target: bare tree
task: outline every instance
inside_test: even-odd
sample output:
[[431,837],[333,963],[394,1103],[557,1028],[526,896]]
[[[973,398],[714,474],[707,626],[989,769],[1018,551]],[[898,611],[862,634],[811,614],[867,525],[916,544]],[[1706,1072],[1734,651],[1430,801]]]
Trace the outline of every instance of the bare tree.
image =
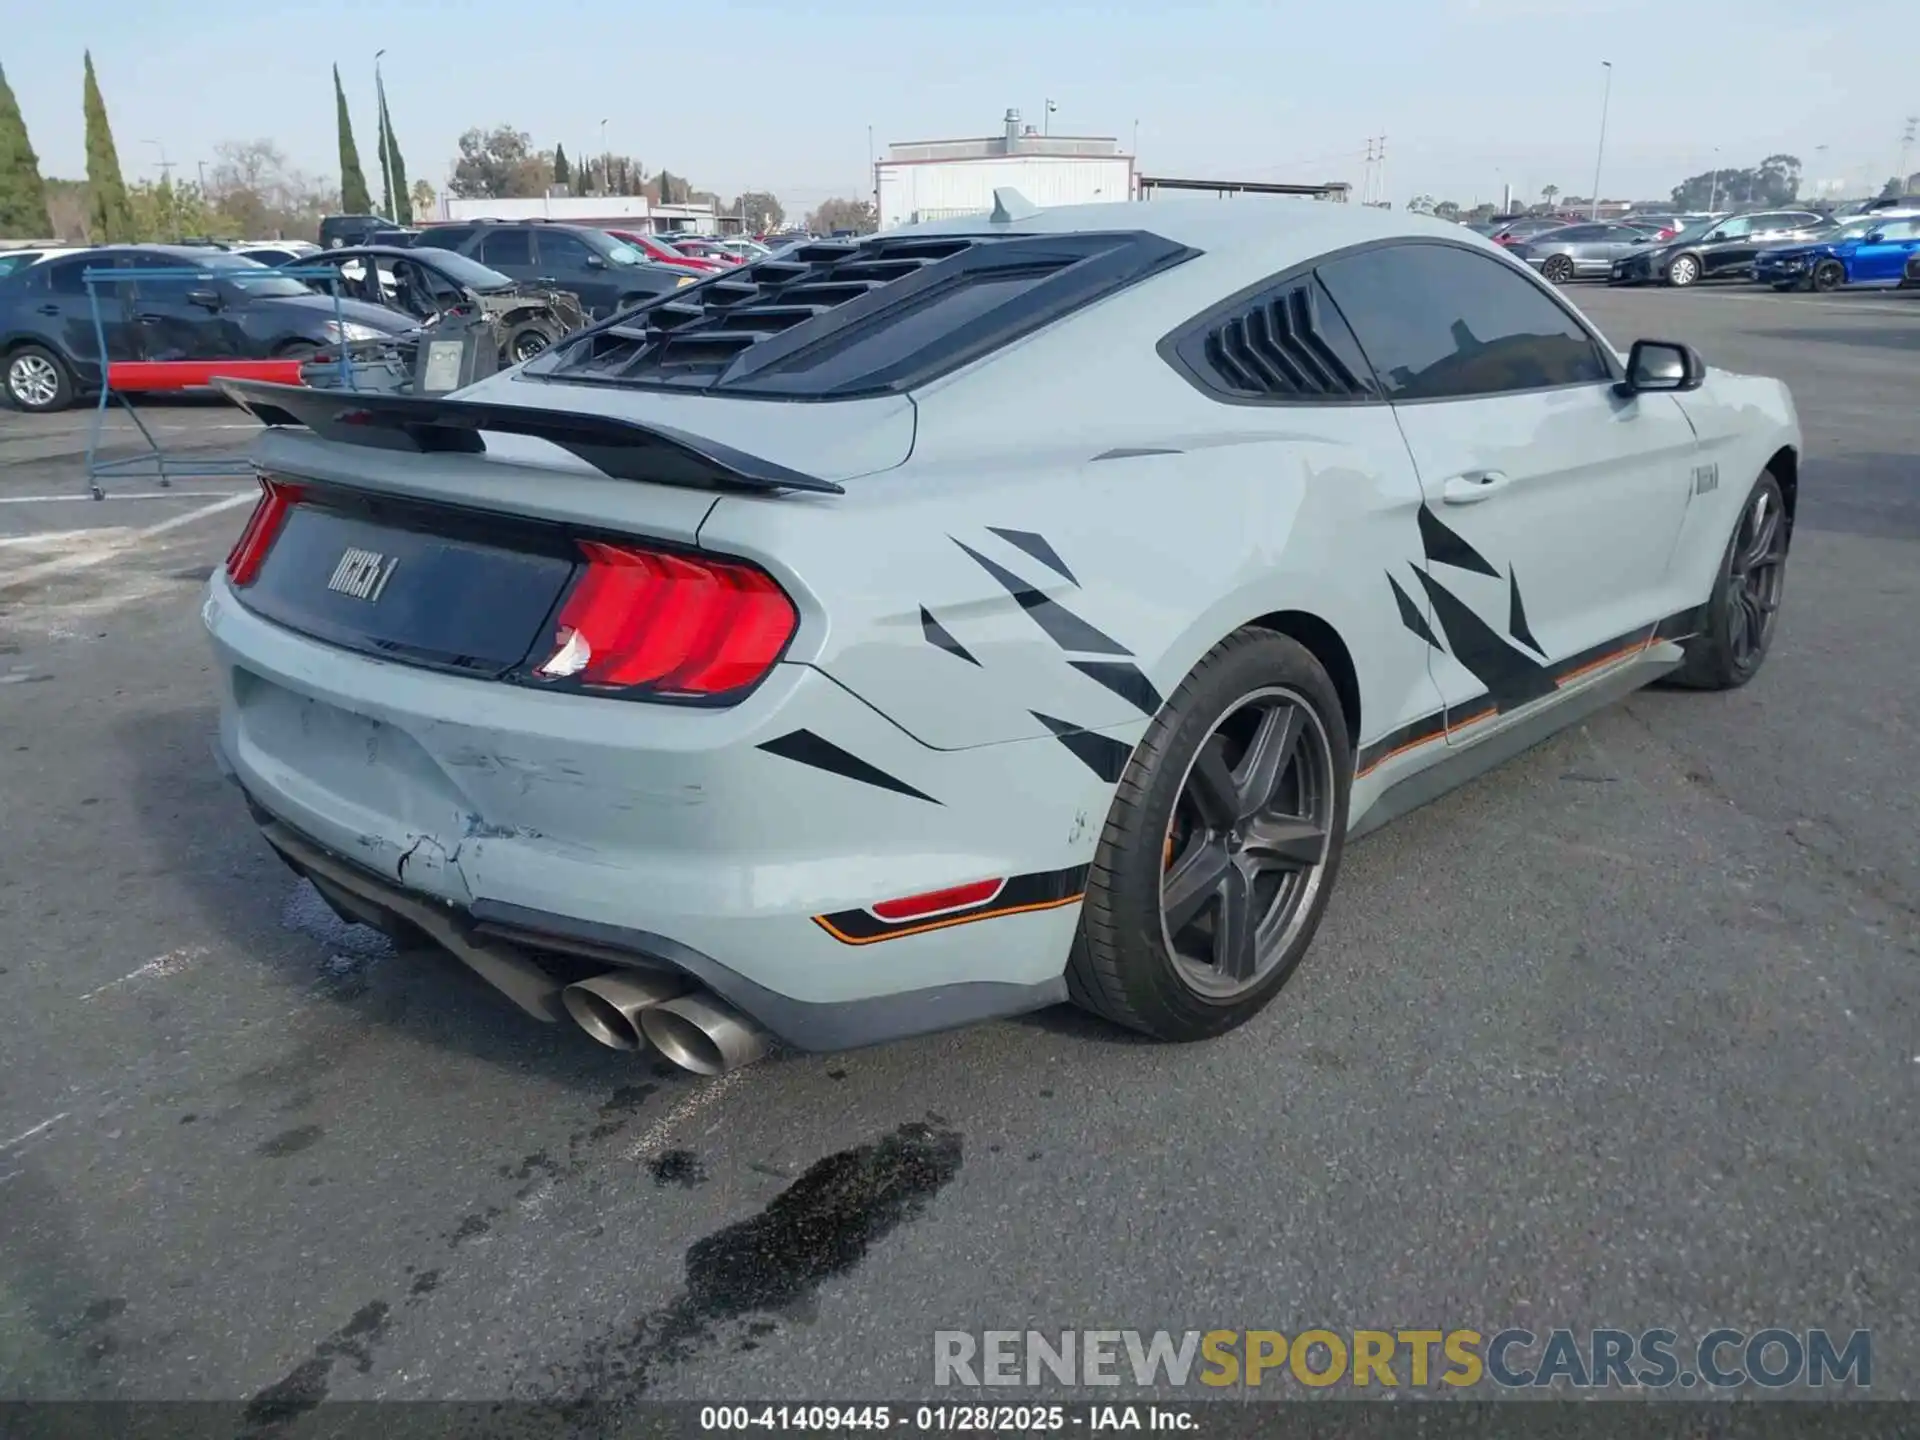
[[545,194],[554,174],[552,152],[534,152],[530,135],[502,124],[487,132],[477,127],[467,130],[458,140],[460,154],[447,188],[452,195],[464,198],[498,198],[535,197]]
[[869,200],[835,198],[824,201],[807,217],[806,226],[809,232],[817,234],[831,234],[841,231],[850,231],[857,234],[871,233],[878,227],[873,205]]

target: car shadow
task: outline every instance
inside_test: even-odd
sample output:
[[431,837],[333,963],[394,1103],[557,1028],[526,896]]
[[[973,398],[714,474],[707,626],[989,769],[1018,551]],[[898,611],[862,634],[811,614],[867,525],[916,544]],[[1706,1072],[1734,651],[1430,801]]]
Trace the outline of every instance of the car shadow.
[[307,882],[297,878],[260,837],[239,791],[219,775],[210,749],[216,730],[216,709],[209,703],[125,720],[116,726],[116,740],[130,761],[133,812],[158,861],[155,883],[183,891],[181,905],[238,953],[251,957],[289,991],[427,1045],[461,1053],[498,1069],[539,1078],[594,1097],[639,1081],[693,1084],[700,1080],[655,1054],[623,1052],[601,1047],[570,1025],[544,1025],[524,1015],[453,957],[439,948],[399,951],[372,929],[339,921]]

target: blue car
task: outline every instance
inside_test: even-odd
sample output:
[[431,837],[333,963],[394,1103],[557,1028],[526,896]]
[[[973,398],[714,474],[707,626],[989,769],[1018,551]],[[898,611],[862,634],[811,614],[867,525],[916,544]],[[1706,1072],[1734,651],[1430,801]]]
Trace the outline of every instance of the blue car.
[[1920,215],[1872,215],[1853,218],[1820,243],[1762,251],[1754,260],[1754,279],[1777,290],[1808,289],[1825,292],[1848,286],[1900,285],[1909,258],[1920,256]]

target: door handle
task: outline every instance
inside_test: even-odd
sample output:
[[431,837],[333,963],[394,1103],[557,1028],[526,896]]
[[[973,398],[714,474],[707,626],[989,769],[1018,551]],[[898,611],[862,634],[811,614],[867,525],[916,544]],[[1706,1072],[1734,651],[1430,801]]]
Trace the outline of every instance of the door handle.
[[136,315],[136,319],[140,324],[151,325],[163,323],[165,317],[159,314],[149,312]]
[[1481,471],[1454,476],[1445,481],[1442,488],[1442,502],[1455,505],[1477,503],[1496,493],[1509,483],[1509,477],[1501,471]]
[[46,316],[59,316],[64,312],[59,304],[48,303],[37,306],[37,313]]

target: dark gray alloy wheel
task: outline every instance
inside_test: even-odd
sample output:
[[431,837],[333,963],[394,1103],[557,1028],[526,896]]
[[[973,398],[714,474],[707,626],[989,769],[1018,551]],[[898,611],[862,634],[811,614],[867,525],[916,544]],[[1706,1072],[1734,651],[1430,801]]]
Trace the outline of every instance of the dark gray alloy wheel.
[[1697,689],[1731,689],[1746,684],[1760,669],[1772,644],[1782,597],[1792,527],[1781,489],[1772,472],[1764,472],[1753,488],[1731,538],[1701,631],[1686,643],[1686,659],[1672,677],[1675,684]]
[[1542,273],[1544,278],[1553,284],[1565,284],[1573,278],[1574,270],[1573,260],[1564,255],[1555,255],[1547,258],[1543,264]]
[[1198,1040],[1234,1029],[1267,1005],[1303,959],[1332,889],[1343,848],[1352,765],[1350,738],[1336,689],[1313,653],[1286,635],[1250,628],[1228,637],[1199,663],[1157,715],[1127,763],[1094,862],[1068,976],[1070,995],[1085,1008],[1166,1041]]
[[1237,1000],[1258,986],[1283,956],[1307,916],[1320,885],[1329,846],[1334,789],[1329,746],[1323,723],[1302,695],[1277,685],[1243,697],[1217,722],[1186,770],[1167,837],[1168,867],[1160,890],[1161,937],[1184,980],[1200,995],[1219,1000]]
[[1846,278],[1845,267],[1837,260],[1826,260],[1819,263],[1812,272],[1811,285],[1816,292],[1830,292],[1844,285]]

